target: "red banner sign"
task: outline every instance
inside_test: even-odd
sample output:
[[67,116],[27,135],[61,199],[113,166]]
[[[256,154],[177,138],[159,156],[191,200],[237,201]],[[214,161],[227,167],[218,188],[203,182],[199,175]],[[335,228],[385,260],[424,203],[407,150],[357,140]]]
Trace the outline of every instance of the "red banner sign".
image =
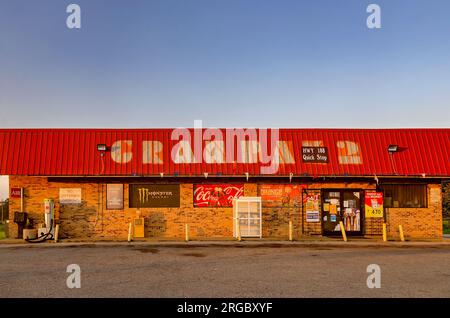
[[194,186],[194,207],[233,207],[233,199],[243,196],[244,192],[244,184],[199,184]]
[[302,190],[307,186],[299,184],[265,184],[260,186],[260,194],[264,206],[300,206],[302,202]]
[[20,188],[11,188],[10,193],[10,198],[21,198],[21,193],[22,189]]

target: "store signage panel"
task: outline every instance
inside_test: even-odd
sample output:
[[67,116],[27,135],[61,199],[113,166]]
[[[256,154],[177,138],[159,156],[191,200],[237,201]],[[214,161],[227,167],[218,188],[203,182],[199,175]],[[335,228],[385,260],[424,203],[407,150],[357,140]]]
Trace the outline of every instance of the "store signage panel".
[[306,212],[306,222],[320,222],[319,204],[320,198],[320,194],[316,193],[307,193],[304,198],[304,204]]
[[302,161],[305,163],[328,163],[329,159],[328,152],[328,148],[326,147],[302,147]]
[[10,193],[10,198],[21,198],[22,188],[11,188]]
[[259,188],[263,206],[300,206],[302,202],[302,190],[307,186],[298,184],[262,184]]
[[82,195],[81,192],[81,188],[60,188],[59,193],[59,198],[60,204],[81,204],[81,199]]
[[129,189],[129,194],[130,201],[128,206],[136,208],[155,207],[180,207],[180,184],[130,184]]
[[243,196],[244,192],[244,184],[198,184],[194,186],[194,207],[233,207],[233,199]]
[[366,192],[365,195],[365,217],[368,218],[382,218],[383,216],[383,193],[381,192]]
[[107,184],[106,189],[107,187],[107,209],[111,209],[120,210],[124,208],[124,201],[123,184]]
[[307,210],[306,215],[306,222],[320,222],[320,213],[317,211],[308,212]]

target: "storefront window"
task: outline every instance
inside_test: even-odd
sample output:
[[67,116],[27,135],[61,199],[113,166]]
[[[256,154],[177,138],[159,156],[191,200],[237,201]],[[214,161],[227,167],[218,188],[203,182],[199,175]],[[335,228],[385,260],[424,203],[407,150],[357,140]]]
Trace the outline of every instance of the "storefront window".
[[427,190],[426,185],[414,185],[410,184],[406,185],[402,184],[385,184],[381,186],[384,193],[384,207],[389,208],[427,208]]

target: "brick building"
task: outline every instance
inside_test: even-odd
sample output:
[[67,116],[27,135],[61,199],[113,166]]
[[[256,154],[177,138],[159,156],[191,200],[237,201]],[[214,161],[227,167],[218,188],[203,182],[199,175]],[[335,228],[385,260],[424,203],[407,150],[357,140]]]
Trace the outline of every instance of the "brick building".
[[[340,235],[340,220],[348,235],[381,237],[383,221],[387,224],[388,237],[398,237],[398,225],[402,225],[406,239],[440,239],[442,235],[442,182],[450,178],[450,129],[282,129],[278,130],[226,129],[1,129],[0,134],[0,175],[9,175],[11,192],[22,187],[24,198],[10,197],[10,237],[17,237],[17,227],[13,222],[14,211],[25,210],[36,225],[44,220],[44,199],[54,199],[56,223],[60,225],[60,237],[75,239],[127,239],[129,223],[138,217],[144,218],[144,233],[146,238],[183,239],[187,223],[191,239],[232,239],[236,234],[237,216],[243,236],[284,239],[289,236],[289,221],[293,222],[293,238]],[[236,201],[246,197],[254,199],[243,211],[236,208]]]

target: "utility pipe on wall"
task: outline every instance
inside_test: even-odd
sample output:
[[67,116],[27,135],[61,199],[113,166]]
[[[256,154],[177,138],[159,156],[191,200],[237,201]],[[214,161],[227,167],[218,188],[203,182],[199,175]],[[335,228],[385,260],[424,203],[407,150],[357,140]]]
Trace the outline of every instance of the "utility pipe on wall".
[[20,212],[24,212],[24,188],[20,188],[21,190],[21,208]]

